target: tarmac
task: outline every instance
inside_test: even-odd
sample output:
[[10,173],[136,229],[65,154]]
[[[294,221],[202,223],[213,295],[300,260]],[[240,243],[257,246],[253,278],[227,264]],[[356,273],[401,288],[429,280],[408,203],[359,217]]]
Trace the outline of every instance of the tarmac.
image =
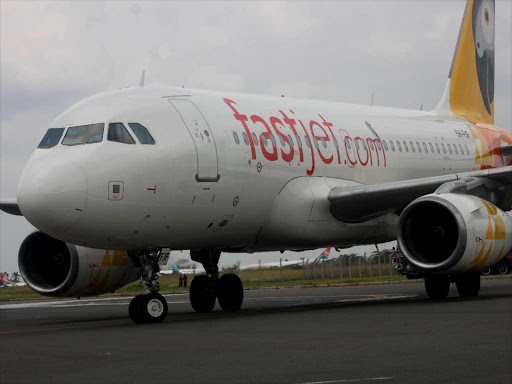
[[7,303],[0,304],[0,383],[284,383],[288,384],[375,383],[512,383],[512,279],[483,280],[479,298],[460,299],[453,284],[448,300],[428,300],[422,283],[246,291],[243,308],[235,313],[222,312],[218,306],[209,314],[195,314],[188,301],[188,295],[168,295],[169,313],[165,321],[159,324],[134,324],[127,315],[129,298],[107,298]]

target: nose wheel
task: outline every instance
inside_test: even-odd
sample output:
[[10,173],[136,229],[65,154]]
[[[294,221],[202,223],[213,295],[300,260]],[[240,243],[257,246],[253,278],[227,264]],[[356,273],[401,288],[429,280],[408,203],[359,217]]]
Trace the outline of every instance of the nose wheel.
[[167,302],[163,296],[158,293],[160,287],[157,281],[158,277],[158,260],[161,252],[149,251],[151,252],[134,252],[129,255],[138,261],[141,267],[142,271],[140,278],[141,283],[145,288],[147,293],[143,295],[136,295],[131,301],[129,307],[129,314],[131,319],[136,323],[157,323],[163,321],[167,315],[168,309]]
[[138,295],[131,300],[129,307],[129,314],[131,319],[136,323],[156,323],[164,320],[168,311],[168,306],[164,297],[156,292],[143,295]]

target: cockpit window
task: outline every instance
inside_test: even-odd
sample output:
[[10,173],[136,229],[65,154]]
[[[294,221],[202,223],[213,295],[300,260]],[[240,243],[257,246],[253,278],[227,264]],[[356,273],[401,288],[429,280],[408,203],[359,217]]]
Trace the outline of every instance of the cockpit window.
[[141,144],[155,144],[155,141],[147,129],[147,128],[142,125],[138,123],[128,123],[128,124],[134,133],[137,137]]
[[69,127],[64,138],[62,142],[63,145],[73,145],[95,143],[102,141],[104,128],[104,123],[99,123],[95,124],[85,125]]
[[56,146],[59,142],[65,129],[66,128],[50,128],[46,133],[41,141],[38,146],[38,148],[50,148]]
[[135,142],[125,127],[122,123],[110,123],[108,130],[107,140],[110,141],[129,144],[135,144]]

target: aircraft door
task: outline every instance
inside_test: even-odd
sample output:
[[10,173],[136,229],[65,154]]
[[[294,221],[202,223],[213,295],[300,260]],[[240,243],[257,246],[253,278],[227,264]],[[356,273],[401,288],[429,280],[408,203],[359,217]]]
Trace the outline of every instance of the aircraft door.
[[196,147],[197,161],[197,169],[196,180],[199,182],[215,182],[219,180],[217,150],[215,140],[212,132],[207,122],[199,110],[192,101],[180,99],[168,99],[180,115],[192,138]]

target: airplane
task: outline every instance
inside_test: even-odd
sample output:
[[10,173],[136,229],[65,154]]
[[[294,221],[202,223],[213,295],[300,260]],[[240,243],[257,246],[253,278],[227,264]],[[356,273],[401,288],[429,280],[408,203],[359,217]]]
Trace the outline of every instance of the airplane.
[[450,284],[454,282],[461,297],[476,297],[480,288],[479,271],[497,262],[512,249],[512,133],[494,125],[495,3],[489,0],[468,0],[444,94],[434,111],[421,111],[321,101],[177,88],[135,87],[97,94],[72,106],[54,120],[26,164],[17,187],[17,198],[1,200],[0,207],[8,213],[22,215],[38,229],[22,242],[19,252],[19,267],[24,280],[35,292],[50,296],[91,296],[113,291],[139,278],[148,293],[134,297],[129,306],[129,315],[135,323],[163,321],[167,313],[167,302],[158,292],[157,272],[162,249],[190,250],[192,260],[202,264],[207,274],[194,277],[190,289],[190,303],[196,312],[210,312],[217,301],[224,311],[238,311],[243,303],[243,285],[237,274],[219,274],[218,262],[222,252],[302,251],[312,249],[382,243],[397,240],[405,257],[425,275],[425,291],[431,299],[443,299],[449,294]]
[[20,282],[16,282],[16,283],[11,280],[6,276],[4,274],[0,273],[0,288],[9,287],[17,287],[24,286],[27,284]]
[[[245,266],[241,266],[239,270],[251,270],[265,268],[274,268],[286,266],[309,265],[310,263],[310,259],[290,260],[287,259],[274,262],[251,264]],[[311,265],[316,265],[328,259],[330,253],[331,247],[324,249],[320,255],[311,262]]]
[[193,269],[189,268],[183,269],[178,268],[175,264],[169,269],[161,269],[159,272],[160,275],[169,275],[176,274],[180,275],[189,274],[194,274],[192,275],[199,274],[207,272],[202,268]]

